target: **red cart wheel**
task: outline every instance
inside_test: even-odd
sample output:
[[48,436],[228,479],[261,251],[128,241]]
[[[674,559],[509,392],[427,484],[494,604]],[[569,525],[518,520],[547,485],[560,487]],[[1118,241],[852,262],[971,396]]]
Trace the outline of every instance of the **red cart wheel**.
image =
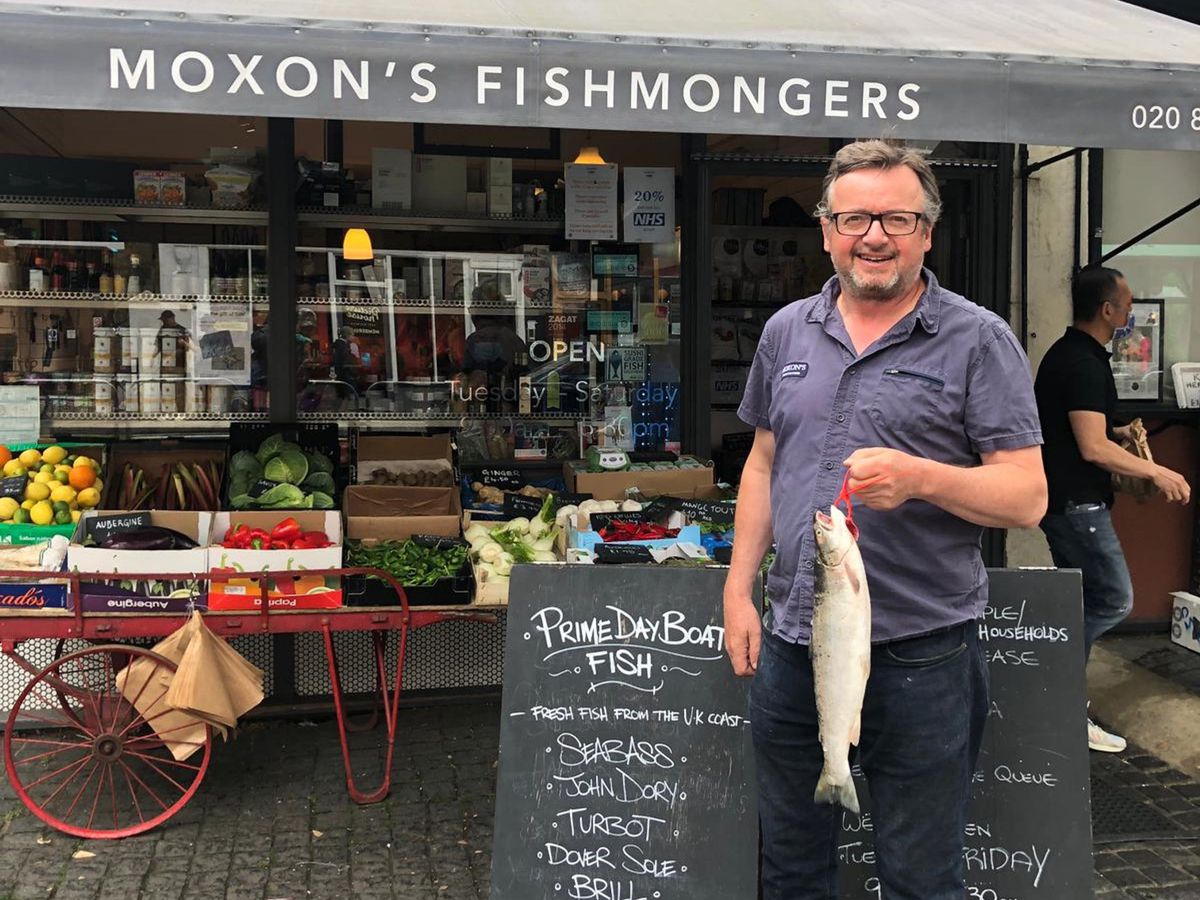
[[166,705],[165,697],[175,666],[170,660],[146,649],[124,645],[105,645],[72,652],[48,665],[23,689],[9,715],[4,738],[4,757],[9,779],[22,802],[40,819],[63,833],[86,838],[120,838],[142,833],[169,819],[190,800],[202,781],[211,757],[211,728],[197,725]]

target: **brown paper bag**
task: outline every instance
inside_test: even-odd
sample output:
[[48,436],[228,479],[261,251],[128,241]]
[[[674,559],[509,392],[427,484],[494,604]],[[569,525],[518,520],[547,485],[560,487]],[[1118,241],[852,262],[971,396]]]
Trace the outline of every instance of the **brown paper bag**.
[[[1131,495],[1140,503],[1145,502],[1155,494],[1153,480],[1131,476],[1113,474],[1113,485],[1115,490]],[[1148,436],[1140,418],[1135,418],[1130,424],[1130,439],[1122,442],[1121,447],[1142,459],[1154,462],[1148,442]]]
[[264,698],[263,681],[265,673],[247,661],[223,639],[207,628],[197,611],[188,626],[194,629],[166,697],[167,702],[171,707],[186,712],[210,723],[224,735],[226,728],[235,727],[239,717],[261,703]]

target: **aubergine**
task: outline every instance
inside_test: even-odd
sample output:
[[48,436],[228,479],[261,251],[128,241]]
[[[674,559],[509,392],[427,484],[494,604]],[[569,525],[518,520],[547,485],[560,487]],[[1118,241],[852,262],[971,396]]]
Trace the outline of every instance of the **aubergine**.
[[146,526],[134,529],[110,532],[100,539],[98,546],[106,549],[121,550],[180,550],[197,548],[199,544],[188,536],[175,530],[159,526]]

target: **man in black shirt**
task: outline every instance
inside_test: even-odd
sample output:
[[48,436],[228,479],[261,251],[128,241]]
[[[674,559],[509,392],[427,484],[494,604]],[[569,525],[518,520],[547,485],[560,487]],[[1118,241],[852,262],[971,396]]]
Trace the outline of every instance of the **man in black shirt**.
[[[1047,352],[1036,375],[1035,389],[1044,440],[1043,455],[1049,490],[1048,512],[1040,525],[1047,538],[1055,564],[1061,568],[1080,568],[1083,575],[1085,661],[1095,639],[1125,619],[1132,608],[1133,592],[1130,575],[1109,513],[1113,503],[1112,473],[1150,479],[1168,501],[1189,502],[1190,486],[1180,474],[1126,452],[1117,442],[1128,437],[1128,427],[1115,425],[1117,393],[1106,346],[1118,330],[1128,327],[1133,295],[1122,274],[1113,268],[1091,267],[1081,270],[1072,281],[1073,324]],[[1096,751],[1119,752],[1126,746],[1125,739],[1107,732],[1088,719],[1089,746]]]

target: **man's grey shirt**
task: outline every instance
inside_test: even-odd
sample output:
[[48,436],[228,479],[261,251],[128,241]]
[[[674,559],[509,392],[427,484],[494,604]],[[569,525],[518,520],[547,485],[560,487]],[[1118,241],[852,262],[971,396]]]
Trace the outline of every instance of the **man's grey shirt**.
[[[836,304],[841,285],[834,276],[817,295],[790,304],[769,319],[757,349],[738,416],[749,425],[770,430],[776,439],[770,494],[777,554],[768,574],[767,592],[772,604],[770,628],[781,639],[806,644],[811,634],[816,549],[812,525],[816,509],[828,509],[840,492],[845,471],[842,462],[858,448],[885,447],[956,466],[979,466],[981,453],[1039,445],[1042,440],[1028,360],[1008,325],[995,314],[939,286],[931,271],[924,269],[925,289],[913,311],[858,356]],[[857,504],[854,513],[872,601],[872,641],[879,642],[922,634],[981,616],[987,603],[987,580],[981,553],[982,528],[923,501],[911,500],[892,511],[874,511]]]

